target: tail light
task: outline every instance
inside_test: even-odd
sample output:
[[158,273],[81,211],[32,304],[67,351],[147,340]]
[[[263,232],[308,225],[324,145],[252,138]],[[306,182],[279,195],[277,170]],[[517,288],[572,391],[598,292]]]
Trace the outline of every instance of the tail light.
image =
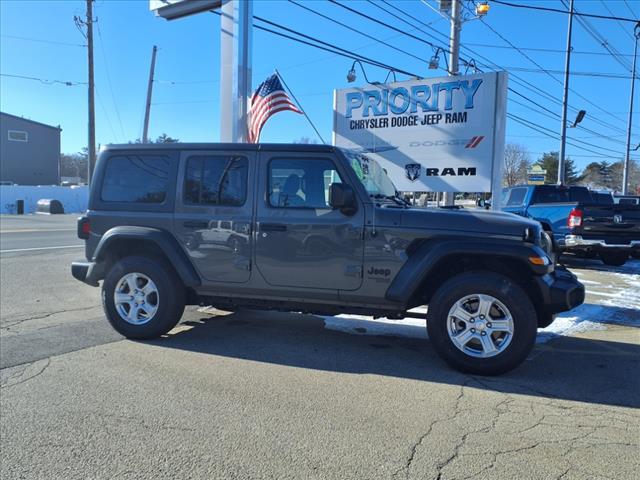
[[583,212],[579,209],[575,208],[573,209],[572,209],[568,217],[567,224],[570,228],[576,227],[580,227],[582,224],[583,216]]
[[81,217],[78,219],[77,230],[77,234],[78,238],[83,239],[88,239],[91,231],[89,218],[85,217]]

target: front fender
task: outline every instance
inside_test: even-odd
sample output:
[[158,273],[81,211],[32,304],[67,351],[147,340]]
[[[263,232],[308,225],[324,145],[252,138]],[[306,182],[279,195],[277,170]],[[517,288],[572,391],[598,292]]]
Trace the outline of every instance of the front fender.
[[110,229],[103,235],[96,248],[93,256],[92,261],[96,266],[92,270],[98,272],[103,270],[98,267],[104,263],[110,250],[116,243],[123,241],[135,241],[150,242],[156,245],[163,253],[169,262],[175,269],[185,286],[191,287],[200,286],[200,279],[196,271],[191,262],[172,234],[164,230],[148,227],[126,226],[118,226]]
[[521,263],[524,270],[523,273],[539,276],[553,271],[554,265],[541,266],[533,265],[527,260],[530,255],[545,256],[544,251],[539,247],[532,245],[503,241],[487,242],[442,240],[425,242],[413,252],[400,270],[387,290],[385,296],[388,300],[401,303],[406,305],[423,282],[441,261],[464,256],[500,258],[510,259]]

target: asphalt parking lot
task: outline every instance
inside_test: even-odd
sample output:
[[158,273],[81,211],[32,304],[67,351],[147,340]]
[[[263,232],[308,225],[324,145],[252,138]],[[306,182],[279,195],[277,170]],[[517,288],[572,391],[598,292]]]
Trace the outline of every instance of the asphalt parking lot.
[[422,323],[383,324],[369,320],[331,320],[309,315],[241,311],[231,314],[205,313],[189,307],[180,325],[164,338],[150,342],[126,341],[109,327],[101,312],[99,290],[75,281],[69,274],[69,262],[83,256],[82,244],[76,237],[74,216],[0,217],[0,478],[28,478],[154,478],[481,479],[636,479],[640,468],[640,261],[634,260],[619,268],[605,267],[596,260],[564,259],[587,287],[587,302],[539,334],[541,340],[525,363],[509,374],[492,378],[464,375],[448,368],[431,349]]

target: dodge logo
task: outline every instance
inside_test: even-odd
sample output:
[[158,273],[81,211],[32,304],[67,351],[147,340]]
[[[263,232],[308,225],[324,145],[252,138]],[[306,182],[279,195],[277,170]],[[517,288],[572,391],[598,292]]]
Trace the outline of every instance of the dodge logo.
[[406,176],[409,180],[413,182],[417,180],[420,176],[421,172],[421,165],[416,163],[411,163],[413,164],[406,164],[405,166],[405,170]]

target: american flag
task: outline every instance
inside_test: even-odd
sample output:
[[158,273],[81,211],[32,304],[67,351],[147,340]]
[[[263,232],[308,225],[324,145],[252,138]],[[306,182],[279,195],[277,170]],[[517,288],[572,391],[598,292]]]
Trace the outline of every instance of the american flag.
[[258,143],[261,130],[268,119],[273,115],[281,111],[288,110],[301,114],[303,113],[293,104],[285,91],[281,82],[277,74],[274,74],[258,86],[250,101],[250,107],[248,125],[248,139],[249,143]]

